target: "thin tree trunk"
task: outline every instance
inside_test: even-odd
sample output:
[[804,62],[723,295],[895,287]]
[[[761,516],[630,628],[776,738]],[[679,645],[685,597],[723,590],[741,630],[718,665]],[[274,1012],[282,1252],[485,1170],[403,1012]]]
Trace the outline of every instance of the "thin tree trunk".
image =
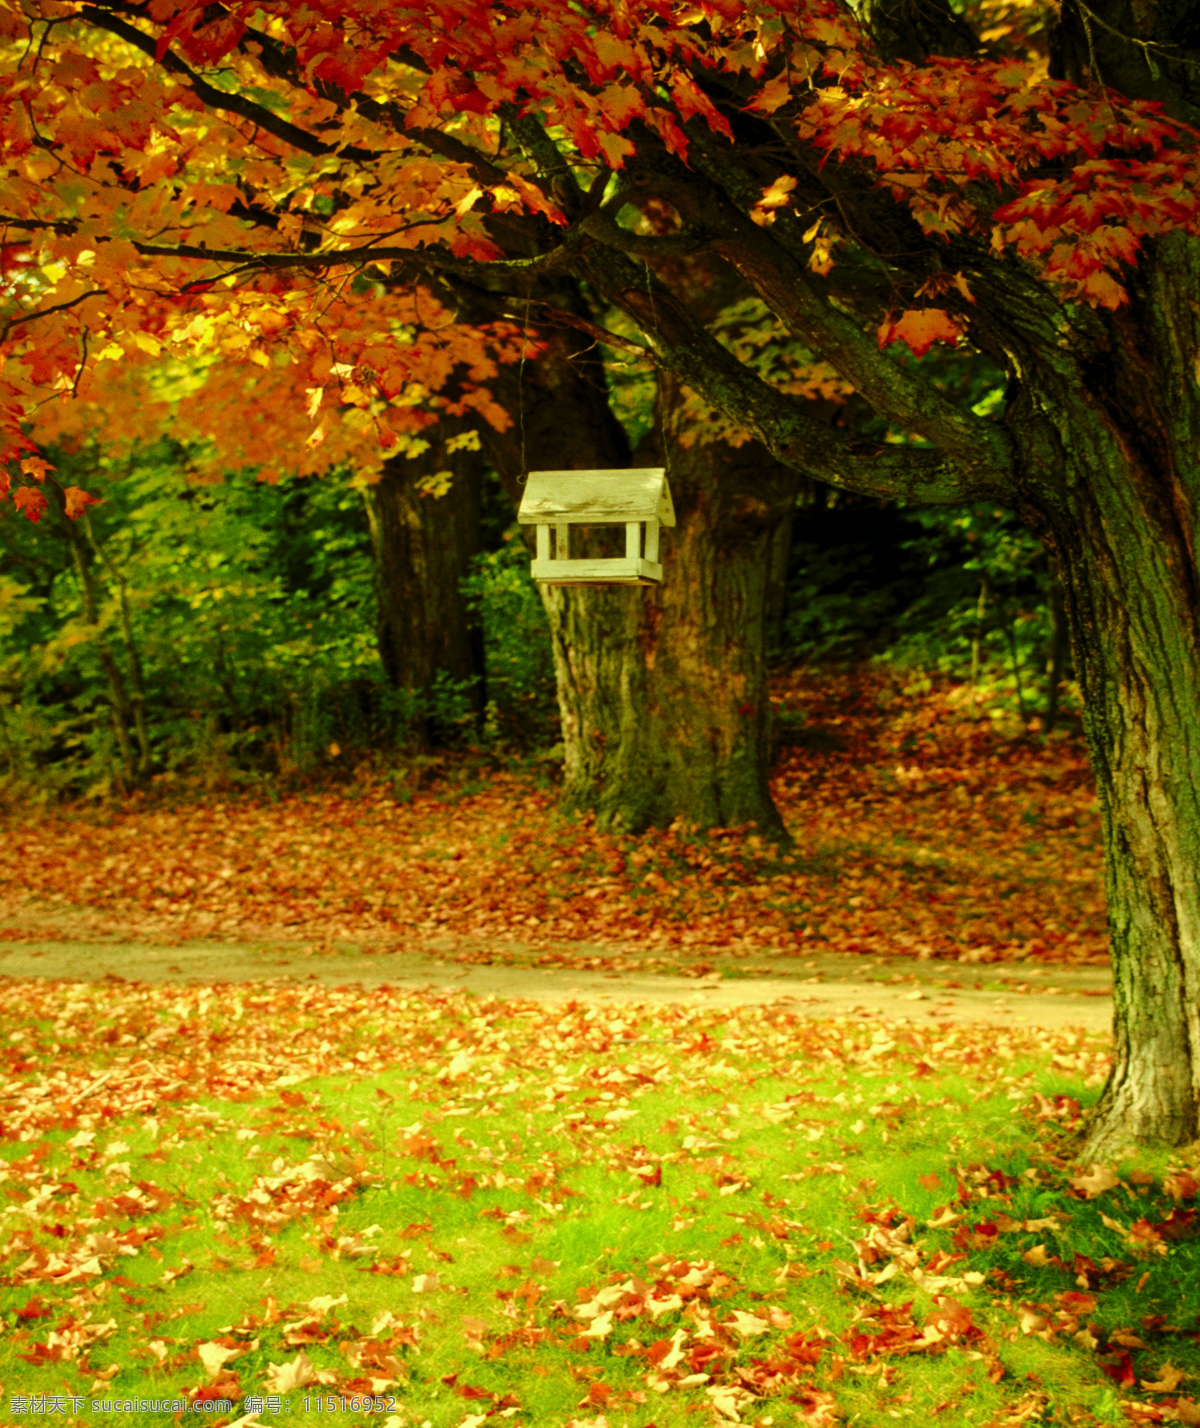
[[8,729],[7,718],[2,704],[0,704],[0,739],[3,743],[7,758],[9,769],[9,778],[15,783],[17,772],[17,757],[15,747]]
[[772,531],[767,554],[767,583],[765,620],[767,649],[774,658],[782,652],[784,639],[784,624],[786,616],[789,567],[795,521],[796,503],[794,498]]
[[1060,696],[1069,638],[1062,582],[1058,573],[1053,571],[1049,595],[1049,607],[1051,627],[1047,667],[1048,684],[1046,710],[1044,717],[1044,731],[1047,736],[1056,728],[1060,704]]
[[978,685],[982,660],[983,622],[986,611],[988,592],[988,585],[986,577],[981,583],[976,611],[975,628],[971,646],[971,683],[974,688]]
[[144,675],[139,653],[133,634],[126,581],[99,544],[89,515],[85,513],[82,519],[89,544],[98,562],[107,568],[111,580],[117,591],[119,615],[129,674],[128,702],[139,752],[138,775],[143,778],[149,775],[152,759],[147,719]]
[[[420,434],[430,447],[415,458],[399,454],[388,461],[382,479],[368,491],[367,506],[376,565],[379,652],[390,683],[414,697],[413,738],[418,745],[444,741],[454,732],[435,718],[434,697],[439,677],[457,686],[477,722],[486,705],[482,632],[459,587],[480,549],[480,520],[484,457],[477,449],[448,450],[448,443],[477,424],[464,418],[449,416]],[[419,481],[445,472],[453,477],[443,495],[427,494],[418,489]]]
[[108,683],[111,719],[124,773],[124,781],[132,786],[137,780],[138,767],[129,732],[131,713],[125,681],[100,624],[98,591],[94,575],[86,556],[82,539],[74,523],[67,518],[65,527],[80,582],[84,616],[87,623],[95,627],[97,652]]
[[1019,648],[1015,631],[1015,620],[1011,617],[1005,622],[1004,631],[1009,648],[1018,706],[1018,710],[1023,729],[1027,730],[1029,717],[1021,678]]

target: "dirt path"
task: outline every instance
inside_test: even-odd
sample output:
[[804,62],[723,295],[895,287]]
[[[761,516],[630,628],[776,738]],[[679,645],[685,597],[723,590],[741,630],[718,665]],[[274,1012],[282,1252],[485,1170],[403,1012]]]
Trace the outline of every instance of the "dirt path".
[[[281,941],[192,941],[173,944],[116,940],[40,941],[27,930],[16,940],[0,942],[0,976],[98,981],[117,978],[158,983],[281,980],[468,992],[543,1001],[594,1000],[601,1002],[698,1003],[726,1007],[774,1003],[813,1017],[855,1015],[907,1021],[1080,1028],[1107,1033],[1111,1026],[1111,976],[1107,968],[999,963],[979,965],[895,958],[828,955],[735,960],[713,953],[702,963],[652,971],[651,958],[626,949],[572,944],[561,951],[569,966],[544,965],[547,951],[508,944],[494,950],[471,942],[429,941],[381,950],[346,943],[329,949]],[[578,965],[591,959],[599,970]]]

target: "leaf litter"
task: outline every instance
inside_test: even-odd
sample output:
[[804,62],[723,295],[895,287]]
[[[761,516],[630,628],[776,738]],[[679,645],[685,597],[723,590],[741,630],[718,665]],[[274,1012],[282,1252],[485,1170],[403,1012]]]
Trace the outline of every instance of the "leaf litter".
[[347,941],[377,952],[401,954],[433,939],[457,941],[460,962],[528,959],[538,965],[605,970],[681,970],[701,977],[713,969],[708,957],[801,956],[831,952],[991,961],[1105,963],[1107,946],[1097,805],[1084,747],[1068,737],[1040,743],[1007,739],[970,711],[961,688],[913,688],[882,672],[805,673],[776,682],[778,745],[771,790],[796,843],[781,855],[750,828],[698,829],[682,822],[638,837],[602,833],[591,816],[564,820],[553,811],[557,794],[512,771],[486,771],[472,754],[447,762],[442,781],[416,793],[369,774],[349,786],[268,800],[246,795],[176,808],[144,800],[92,811],[9,811],[0,855],[0,940],[80,935],[187,939],[221,936],[289,938],[319,949]]

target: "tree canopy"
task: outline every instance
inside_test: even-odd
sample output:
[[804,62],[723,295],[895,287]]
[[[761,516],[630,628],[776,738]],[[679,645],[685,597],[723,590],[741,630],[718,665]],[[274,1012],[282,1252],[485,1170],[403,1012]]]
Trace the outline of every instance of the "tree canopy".
[[[265,464],[304,461],[336,431],[332,452],[370,463],[445,410],[508,424],[486,387],[496,363],[529,351],[516,324],[562,322],[654,357],[788,462],[832,483],[932,501],[1012,491],[1014,454],[1003,429],[916,378],[888,345],[968,341],[1011,368],[1016,342],[999,317],[1030,284],[1054,300],[1116,312],[1126,300],[1126,274],[1147,238],[1196,223],[1199,186],[1190,72],[1176,40],[1137,40],[1146,72],[1117,93],[1092,54],[1087,89],[1053,76],[1035,12],[994,5],[965,19],[944,6],[851,9],[832,0],[653,0],[399,6],[378,0],[318,4],[40,1],[0,6],[3,263],[3,436],[14,474],[0,482],[32,520],[46,509],[38,431],[60,436],[106,390],[129,393],[132,365],[210,357],[199,421]],[[861,443],[814,420],[803,397],[774,386],[704,327],[653,272],[657,260],[705,249],[730,262],[780,321],[916,444]],[[645,341],[609,334],[552,290],[565,273],[636,321]],[[1074,29],[1113,42],[1106,21],[1077,4]],[[71,487],[65,506],[74,515],[88,496]]]

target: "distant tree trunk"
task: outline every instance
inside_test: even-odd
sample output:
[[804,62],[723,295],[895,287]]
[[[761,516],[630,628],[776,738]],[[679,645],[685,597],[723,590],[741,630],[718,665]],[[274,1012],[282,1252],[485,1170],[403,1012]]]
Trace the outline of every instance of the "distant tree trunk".
[[981,671],[984,633],[984,619],[986,612],[989,589],[986,575],[981,582],[977,605],[971,645],[971,668],[970,681],[973,688],[978,686]]
[[1049,607],[1051,626],[1047,667],[1047,679],[1048,685],[1044,726],[1045,735],[1049,735],[1056,727],[1060,707],[1061,687],[1066,659],[1069,637],[1062,582],[1056,570],[1052,574],[1049,596]]
[[140,655],[134,636],[128,594],[128,586],[123,574],[101,547],[89,515],[85,513],[82,523],[91,549],[98,563],[105,568],[116,591],[121,629],[126,652],[129,675],[128,703],[133,721],[139,751],[138,772],[143,778],[150,772],[152,756],[147,715],[147,703],[144,676]]
[[121,762],[118,782],[125,785],[135,785],[145,770],[138,760],[130,735],[132,713],[125,679],[109,644],[100,620],[100,591],[80,534],[74,521],[66,519],[64,525],[80,583],[84,620],[95,628],[97,653],[108,683],[111,720]]
[[[480,551],[480,511],[485,456],[469,449],[447,451],[449,441],[476,425],[465,418],[447,418],[422,433],[430,448],[416,457],[397,456],[388,460],[381,480],[368,490],[367,505],[376,569],[379,652],[390,683],[414,696],[415,714],[411,735],[418,745],[445,741],[451,731],[440,727],[430,704],[438,677],[462,685],[472,713],[479,720],[486,704],[482,632],[460,589],[460,581],[470,573],[472,559]],[[419,480],[449,471],[453,478],[444,495],[423,494],[417,487]]]
[[765,625],[767,653],[777,658],[783,651],[785,621],[787,613],[788,578],[795,520],[797,499],[793,498],[772,532],[767,553],[767,583]]

